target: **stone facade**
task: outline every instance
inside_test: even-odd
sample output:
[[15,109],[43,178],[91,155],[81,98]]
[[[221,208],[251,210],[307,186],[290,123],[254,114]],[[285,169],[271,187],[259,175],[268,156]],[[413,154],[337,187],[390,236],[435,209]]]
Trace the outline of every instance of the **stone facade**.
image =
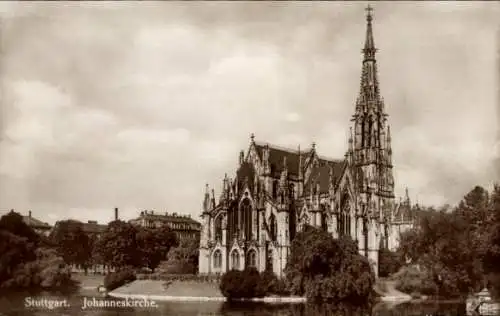
[[238,169],[234,178],[224,177],[221,195],[216,199],[214,191],[207,186],[203,203],[199,263],[199,274],[220,274],[232,269],[241,269],[254,266],[260,271],[269,270],[282,277],[290,251],[291,242],[296,234],[306,224],[324,229],[334,236],[349,235],[358,243],[360,252],[368,258],[377,274],[379,248],[394,242],[391,220],[397,207],[394,201],[394,186],[390,129],[388,125],[383,100],[379,92],[372,26],[372,16],[368,13],[366,37],[363,56],[360,92],[357,98],[347,150],[342,159],[333,159],[322,157],[318,154],[314,144],[307,150],[285,148],[257,141],[252,137],[247,151],[240,152]]
[[175,213],[167,213],[161,214],[146,210],[140,213],[140,216],[135,219],[129,221],[131,224],[146,227],[159,227],[166,224],[178,237],[179,241],[188,240],[199,241],[200,239],[201,224],[189,216],[191,215],[182,215]]

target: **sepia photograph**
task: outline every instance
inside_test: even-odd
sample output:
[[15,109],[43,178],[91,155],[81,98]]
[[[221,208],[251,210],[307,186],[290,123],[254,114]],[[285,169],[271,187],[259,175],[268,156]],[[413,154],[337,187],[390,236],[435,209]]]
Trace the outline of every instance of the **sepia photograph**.
[[354,316],[433,315],[500,315],[500,1],[6,1],[0,3],[0,316],[40,316],[63,315],[94,316],[311,315]]

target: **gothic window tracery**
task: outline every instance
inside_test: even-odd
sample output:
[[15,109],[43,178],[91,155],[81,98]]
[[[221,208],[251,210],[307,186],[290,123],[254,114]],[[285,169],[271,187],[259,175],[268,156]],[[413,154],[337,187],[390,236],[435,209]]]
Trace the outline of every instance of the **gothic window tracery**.
[[361,146],[364,147],[365,145],[365,132],[366,134],[365,127],[365,122],[366,121],[362,120],[361,127]]
[[257,256],[255,250],[252,249],[247,252],[247,256],[246,261],[247,267],[256,267],[257,265],[256,261]]
[[272,196],[275,200],[277,198],[278,194],[278,188],[279,184],[277,180],[274,180],[272,184]]
[[239,269],[240,265],[239,255],[237,251],[235,250],[233,250],[231,254],[231,265],[232,269]]
[[321,214],[321,227],[323,231],[327,231],[327,218],[326,211],[324,208]]
[[271,214],[269,221],[270,221],[270,227],[271,239],[274,241],[276,241],[277,235],[277,223],[276,218],[274,214]]
[[214,226],[215,234],[215,240],[218,241],[222,241],[222,215],[219,215],[215,220]]
[[372,146],[371,145],[372,134],[373,124],[373,120],[371,116],[369,119],[368,125],[369,123],[368,128],[368,136],[367,134],[368,138],[368,147]]
[[213,264],[214,268],[221,268],[222,266],[222,254],[220,250],[216,250],[213,255]]
[[241,209],[242,219],[243,217],[242,223],[246,240],[251,240],[253,236],[252,235],[252,222],[253,224],[252,217],[252,207],[249,199],[245,198],[242,202],[241,205]]
[[292,182],[289,186],[289,195],[291,199],[294,199],[295,197],[295,187],[293,183]]

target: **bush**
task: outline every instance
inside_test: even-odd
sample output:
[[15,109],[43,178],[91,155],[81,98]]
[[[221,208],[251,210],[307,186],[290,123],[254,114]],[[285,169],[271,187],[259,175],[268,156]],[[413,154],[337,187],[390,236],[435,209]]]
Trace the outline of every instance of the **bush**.
[[279,295],[290,295],[286,284],[284,280],[279,278],[271,271],[265,271],[260,274],[260,281],[258,286],[260,291],[264,293],[264,295],[272,295],[270,294]]
[[409,294],[413,296],[424,295],[435,295],[437,292],[437,286],[431,278],[430,274],[423,270],[418,269],[417,267],[412,265],[412,266],[403,267],[399,272],[395,274],[392,278],[396,281],[395,288],[400,291]]
[[35,250],[36,260],[21,264],[15,267],[12,272],[12,277],[0,284],[0,287],[6,289],[19,289],[23,288],[42,289],[68,289],[75,285],[71,278],[71,270],[64,262],[62,258],[58,256],[54,249],[39,248]]
[[397,272],[402,266],[402,261],[398,253],[391,251],[387,249],[380,249],[379,254],[379,277],[387,277],[392,274]]
[[233,270],[229,271],[222,276],[219,287],[223,295],[230,300],[232,299],[247,298],[258,298],[263,297],[273,292],[278,287],[278,278],[271,272],[266,272],[261,274],[254,268],[249,268],[243,271]]
[[109,291],[111,291],[115,289],[133,281],[136,280],[136,276],[134,270],[131,268],[126,268],[115,272],[113,272],[106,275],[104,279],[104,287]]

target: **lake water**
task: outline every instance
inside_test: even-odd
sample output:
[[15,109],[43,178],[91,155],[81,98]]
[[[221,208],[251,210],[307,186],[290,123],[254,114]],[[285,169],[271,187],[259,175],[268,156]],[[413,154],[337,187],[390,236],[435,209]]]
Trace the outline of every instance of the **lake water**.
[[[428,303],[424,304],[406,303],[391,307],[382,303],[377,305],[370,310],[358,310],[352,307],[324,307],[301,304],[279,304],[245,303],[199,302],[159,302],[153,307],[99,307],[82,309],[85,300],[92,300],[94,293],[81,293],[66,295],[56,295],[48,293],[31,294],[23,293],[11,294],[0,297],[0,316],[51,316],[55,315],[88,316],[136,315],[143,316],[164,316],[168,315],[183,316],[221,315],[234,316],[305,316],[314,315],[357,316],[394,316],[433,315],[452,316],[465,315],[465,307],[460,304],[444,304]],[[29,298],[33,302],[39,302],[44,299],[51,300],[66,300],[70,306],[51,309],[40,307],[25,307]],[[97,300],[103,299],[96,295]]]

